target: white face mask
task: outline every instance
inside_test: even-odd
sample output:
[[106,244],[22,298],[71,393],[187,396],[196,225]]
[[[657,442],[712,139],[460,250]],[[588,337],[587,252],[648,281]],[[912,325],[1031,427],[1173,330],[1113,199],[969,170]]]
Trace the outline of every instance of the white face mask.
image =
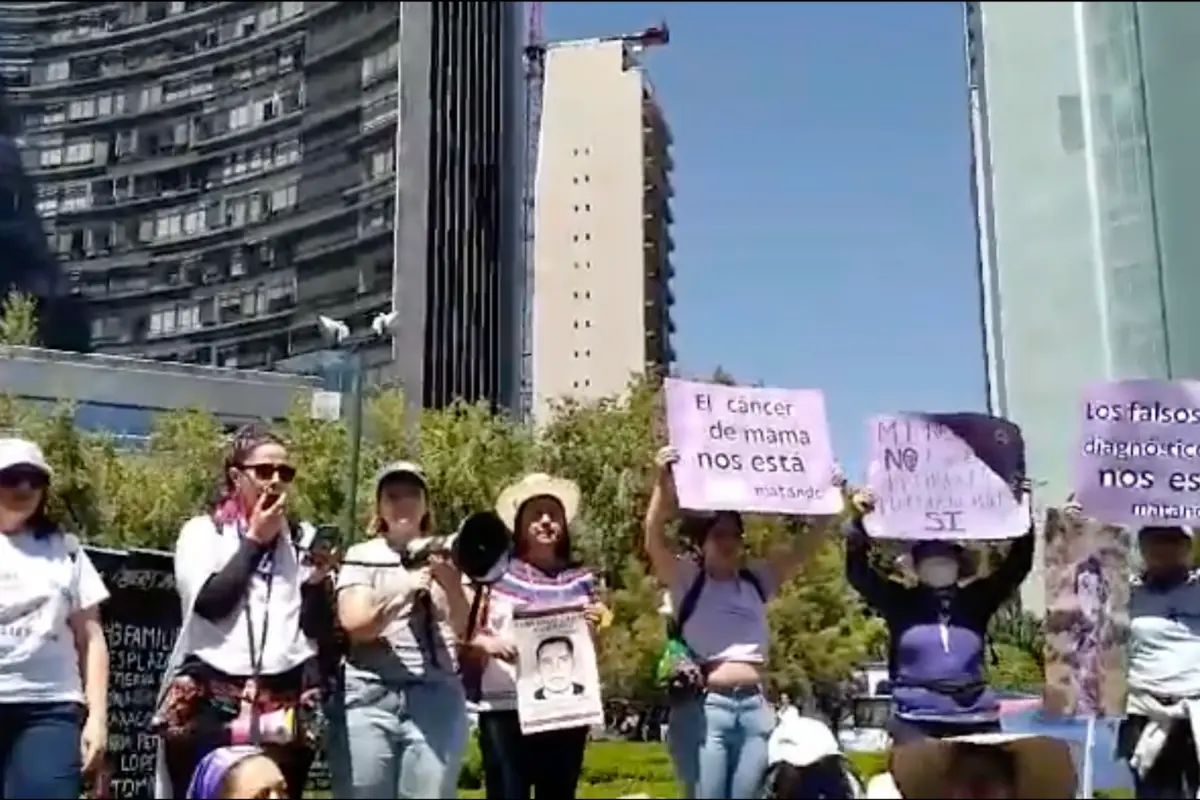
[[959,566],[957,560],[948,556],[929,556],[917,562],[916,567],[917,576],[920,582],[933,588],[946,588],[956,583],[959,576]]

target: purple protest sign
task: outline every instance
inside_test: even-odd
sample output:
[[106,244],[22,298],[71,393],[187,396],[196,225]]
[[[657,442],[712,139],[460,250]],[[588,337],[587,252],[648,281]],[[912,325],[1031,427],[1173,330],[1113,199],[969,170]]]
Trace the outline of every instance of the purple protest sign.
[[1076,498],[1089,516],[1104,523],[1137,527],[1155,524],[1194,525],[1200,512],[1200,382],[1136,380],[1092,385],[1084,393],[1082,413],[1082,434],[1076,460]]
[[681,457],[673,472],[681,507],[696,510],[728,510],[796,515],[825,515],[839,513],[844,505],[840,490],[833,486],[834,461],[821,391],[739,387],[669,379],[665,381],[669,438]]
[[876,509],[863,520],[866,530],[872,537],[917,540],[940,539],[1002,539],[1020,536],[1028,530],[1030,519],[1027,503],[1016,499],[1012,486],[1025,471],[1024,444],[1019,427],[1006,420],[976,413],[906,413],[876,417],[870,420],[870,458],[867,483],[876,498]]

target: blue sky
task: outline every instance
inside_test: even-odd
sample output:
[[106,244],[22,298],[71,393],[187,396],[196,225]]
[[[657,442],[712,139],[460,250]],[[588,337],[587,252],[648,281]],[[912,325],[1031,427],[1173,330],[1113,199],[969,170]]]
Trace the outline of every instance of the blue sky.
[[960,3],[753,2],[549,2],[544,5],[547,36],[553,40],[632,32],[667,19],[673,41],[648,59],[651,76],[675,133],[676,344],[683,373],[709,373],[719,364],[741,381],[825,390],[835,447],[853,474],[861,468],[866,445],[865,418],[873,413],[901,410],[982,410],[986,408],[969,172],[969,140]]

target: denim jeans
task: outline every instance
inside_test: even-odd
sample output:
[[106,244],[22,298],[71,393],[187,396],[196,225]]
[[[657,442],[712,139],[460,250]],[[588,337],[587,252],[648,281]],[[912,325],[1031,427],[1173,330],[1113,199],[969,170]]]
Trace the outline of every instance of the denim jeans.
[[45,798],[49,800],[78,800],[82,791],[80,744],[84,712],[77,703],[32,703],[0,704],[0,798]]
[[712,689],[699,698],[679,703],[671,708],[667,743],[685,798],[720,799],[757,797],[767,764],[767,741],[775,723],[775,715],[758,689]]
[[350,773],[354,796],[363,800],[377,800],[384,797],[407,798],[453,798],[457,796],[457,781],[468,734],[468,725],[464,692],[455,675],[414,681],[394,686],[347,675],[345,713],[349,745]]

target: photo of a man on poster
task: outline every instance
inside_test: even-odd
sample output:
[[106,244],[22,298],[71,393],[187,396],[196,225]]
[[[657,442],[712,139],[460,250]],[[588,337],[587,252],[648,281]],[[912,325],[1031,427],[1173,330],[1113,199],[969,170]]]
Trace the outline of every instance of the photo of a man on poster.
[[537,675],[539,686],[534,693],[534,699],[539,701],[583,694],[586,687],[575,679],[575,657],[574,644],[570,638],[562,635],[545,638],[537,646],[536,655]]

